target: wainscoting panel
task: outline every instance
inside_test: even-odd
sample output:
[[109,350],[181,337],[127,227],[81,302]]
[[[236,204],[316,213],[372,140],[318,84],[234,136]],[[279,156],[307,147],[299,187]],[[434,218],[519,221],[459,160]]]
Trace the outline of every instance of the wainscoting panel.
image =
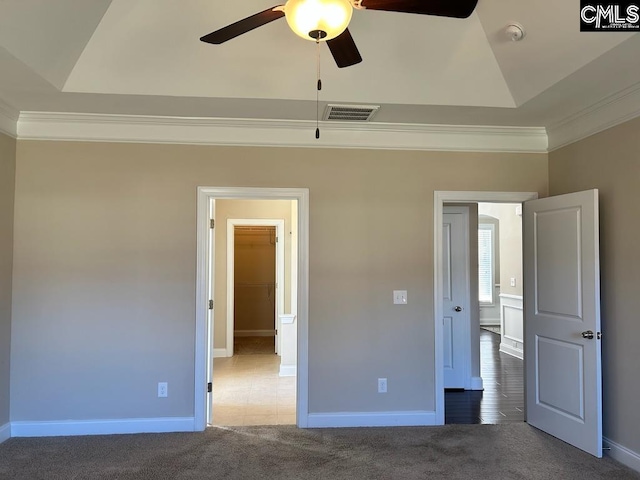
[[516,357],[522,359],[524,354],[523,350],[524,346],[523,337],[523,297],[516,295],[500,294],[500,309],[501,331],[501,337],[500,352],[515,356]]
[[480,326],[496,326],[500,325],[500,316],[501,306],[499,301],[500,289],[500,285],[496,285],[494,292],[494,303],[490,305],[486,304],[480,304]]

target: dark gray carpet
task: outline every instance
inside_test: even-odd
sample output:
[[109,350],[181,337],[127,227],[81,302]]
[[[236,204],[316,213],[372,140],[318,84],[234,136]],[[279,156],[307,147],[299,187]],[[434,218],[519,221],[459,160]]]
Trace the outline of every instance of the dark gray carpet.
[[418,427],[299,430],[292,426],[246,427],[216,427],[200,433],[156,434],[80,437],[34,438],[12,438],[0,446],[0,478],[4,480],[19,479],[155,479],[386,479],[545,479],[562,480],[611,479],[640,479],[640,475],[608,458],[597,459],[524,424],[500,425],[449,425],[441,427]]

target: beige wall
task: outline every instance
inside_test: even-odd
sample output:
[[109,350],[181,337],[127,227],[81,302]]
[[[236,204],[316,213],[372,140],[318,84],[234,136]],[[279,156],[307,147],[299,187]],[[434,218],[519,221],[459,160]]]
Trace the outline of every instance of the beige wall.
[[289,267],[291,260],[291,200],[216,200],[215,211],[216,220],[215,245],[215,287],[214,302],[216,307],[214,311],[214,348],[226,348],[227,316],[226,302],[227,298],[227,219],[285,219],[285,236],[284,240],[285,262],[285,313],[289,313],[290,303],[290,288],[291,272]]
[[640,151],[640,119],[636,119],[551,153],[549,171],[551,194],[559,194],[597,188],[600,194],[600,242],[603,348],[604,436],[636,452],[640,452],[640,437],[637,432],[640,424],[640,408],[638,410],[640,358],[637,353],[640,334],[640,250],[639,245],[640,229]]
[[234,331],[271,331],[275,330],[276,282],[276,259],[275,226],[268,231],[253,232],[235,228],[234,255]]
[[15,140],[0,133],[0,428],[10,421],[10,367],[11,333],[11,310],[13,250],[14,191],[15,185],[16,145]]
[[[499,273],[500,293],[523,296],[522,283],[522,217],[516,214],[516,207],[520,204],[479,203],[479,213],[499,219]],[[510,284],[510,278],[516,278],[516,286],[512,287]]]
[[[545,197],[549,185],[546,154],[512,154],[269,148],[22,141],[18,142],[15,223],[14,306],[11,395],[13,420],[35,420],[193,416],[196,247],[196,186],[308,187],[310,191],[310,225],[309,398],[310,412],[363,412],[431,410],[435,409],[433,341],[433,190],[534,191]],[[408,289],[409,304],[400,308],[391,304],[393,289]],[[156,398],[157,381],[169,381],[169,399]],[[388,377],[389,391],[384,396],[376,393],[376,378]]]

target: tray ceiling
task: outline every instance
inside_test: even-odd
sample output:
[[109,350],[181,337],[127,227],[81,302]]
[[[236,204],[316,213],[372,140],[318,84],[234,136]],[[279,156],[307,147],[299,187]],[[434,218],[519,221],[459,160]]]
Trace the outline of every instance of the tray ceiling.
[[[235,2],[215,0],[90,0],[4,0],[0,7],[0,100],[19,111],[95,113],[198,117],[310,120],[315,118],[316,45],[294,36],[283,19],[218,46],[200,43],[199,36],[273,5],[273,0]],[[338,70],[325,45],[321,45],[322,107],[327,103],[372,104],[383,106],[373,122],[477,125],[548,126],[640,81],[640,62],[629,60],[640,54],[640,38],[634,33],[579,33],[578,10],[574,2],[480,0],[475,14],[464,20],[374,11],[355,11],[349,28],[364,59],[361,64]],[[528,32],[524,40],[512,43],[504,32],[506,24],[519,21]]]

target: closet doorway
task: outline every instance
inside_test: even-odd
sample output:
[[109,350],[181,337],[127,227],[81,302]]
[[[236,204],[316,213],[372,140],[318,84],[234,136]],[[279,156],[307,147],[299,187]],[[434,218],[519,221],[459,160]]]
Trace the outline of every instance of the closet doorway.
[[275,226],[234,226],[234,281],[232,294],[234,298],[233,313],[234,355],[278,353],[278,329],[276,319],[276,250],[277,238]]

